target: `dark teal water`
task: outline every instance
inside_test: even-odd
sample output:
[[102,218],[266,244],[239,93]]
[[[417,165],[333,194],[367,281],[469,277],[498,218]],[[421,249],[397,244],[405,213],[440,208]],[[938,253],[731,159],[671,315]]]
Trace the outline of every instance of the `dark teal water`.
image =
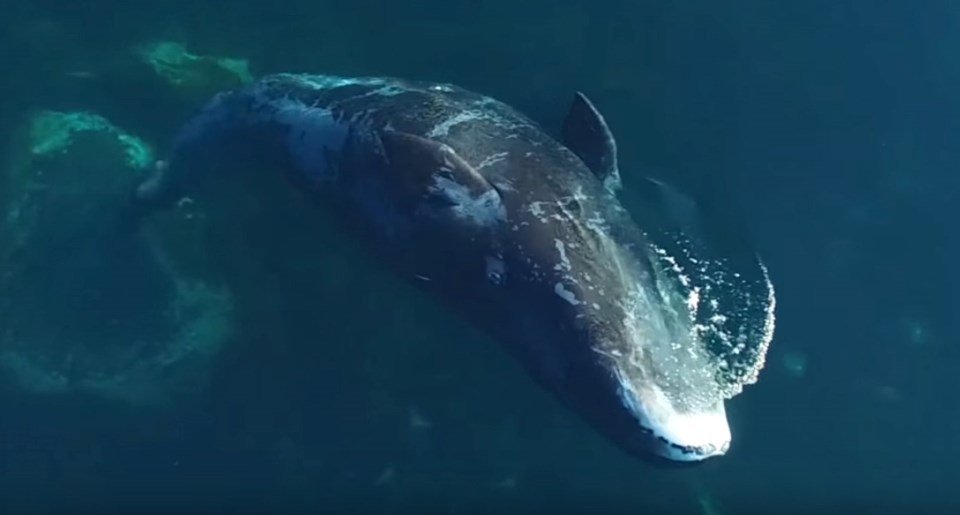
[[[0,127],[10,136],[33,109],[92,110],[163,150],[191,104],[137,78],[117,79],[109,71],[135,45],[155,39],[183,41],[193,53],[247,58],[255,75],[278,71],[394,75],[452,82],[504,99],[548,126],[558,126],[573,90],[584,90],[602,108],[619,142],[624,180],[650,170],[664,172],[739,216],[767,263],[778,292],[777,330],[761,380],[729,404],[734,443],[728,455],[691,470],[659,470],[623,455],[531,383],[497,347],[369,269],[352,267],[348,252],[334,247],[336,269],[297,263],[314,280],[284,285],[289,298],[264,301],[265,322],[244,325],[244,334],[206,370],[211,384],[163,409],[134,408],[72,395],[38,395],[7,387],[0,398],[0,513],[50,512],[83,506],[129,512],[186,510],[440,512],[824,513],[862,507],[875,513],[954,512],[960,505],[955,486],[960,410],[955,394],[960,352],[957,340],[958,175],[960,6],[944,0],[885,2],[812,0],[801,2],[624,1],[416,1],[136,2],[7,2],[0,17]],[[12,135],[4,144],[4,162],[14,161],[18,147]],[[43,324],[43,302],[32,301],[33,319]]]

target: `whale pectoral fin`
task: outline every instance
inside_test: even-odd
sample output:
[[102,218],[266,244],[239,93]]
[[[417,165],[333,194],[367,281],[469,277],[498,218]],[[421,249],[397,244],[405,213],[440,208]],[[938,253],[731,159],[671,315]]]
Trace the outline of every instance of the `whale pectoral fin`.
[[487,207],[495,211],[501,207],[499,192],[473,167],[446,144],[417,135],[395,131],[385,130],[380,133],[391,181],[400,189],[402,199],[410,208],[427,207],[432,213],[444,209],[455,209],[459,212],[474,215],[493,214],[484,212]]
[[604,184],[612,192],[617,192],[621,186],[621,180],[618,168],[616,142],[604,118],[586,96],[581,92],[576,92],[562,127],[562,142],[583,161],[587,166]]

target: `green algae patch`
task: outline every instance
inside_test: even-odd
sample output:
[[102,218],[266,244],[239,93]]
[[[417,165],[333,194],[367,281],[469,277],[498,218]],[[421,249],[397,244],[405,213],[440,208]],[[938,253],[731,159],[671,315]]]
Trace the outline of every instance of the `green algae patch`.
[[88,111],[66,112],[44,110],[23,120],[11,141],[12,163],[0,170],[0,354],[0,385],[27,396],[76,395],[134,406],[169,406],[193,397],[207,383],[212,365],[233,336],[234,314],[232,293],[217,279],[191,272],[202,251],[195,246],[173,244],[196,232],[196,221],[176,212],[160,223],[146,224],[133,232],[126,223],[131,191],[154,165],[154,151],[144,140],[119,128],[104,116]]
[[29,137],[32,144],[31,151],[32,156],[48,156],[68,151],[78,133],[100,133],[115,139],[121,145],[127,166],[140,170],[151,167],[155,161],[153,149],[147,143],[115,126],[102,116],[84,111],[74,112],[41,111],[30,121]]
[[137,48],[135,52],[142,62],[150,66],[156,75],[172,86],[189,93],[200,93],[235,88],[250,83],[254,80],[248,60],[230,57],[197,55],[190,52],[183,44],[175,42],[155,42]]

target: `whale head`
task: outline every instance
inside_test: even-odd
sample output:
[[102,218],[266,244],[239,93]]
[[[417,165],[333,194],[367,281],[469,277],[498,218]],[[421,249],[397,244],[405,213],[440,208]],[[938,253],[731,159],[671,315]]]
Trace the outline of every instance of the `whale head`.
[[540,203],[519,233],[503,285],[510,313],[523,360],[547,386],[614,442],[634,455],[676,462],[697,462],[727,453],[732,439],[724,404],[757,378],[772,333],[773,291],[761,262],[755,261],[752,275],[743,267],[736,269],[679,237],[673,246],[662,244],[668,239],[641,228],[607,196],[593,201],[585,196],[572,211],[569,202]]
[[654,177],[635,177],[629,211],[620,201],[622,187],[615,139],[603,116],[584,94],[576,93],[562,128],[562,145],[575,159],[556,159],[539,172],[540,184],[521,189],[536,191],[514,210],[515,246],[515,313],[528,345],[524,358],[535,375],[612,442],[634,455],[661,463],[695,463],[728,453],[732,439],[725,403],[757,379],[774,332],[775,293],[766,268],[736,227],[717,231],[715,212],[707,215],[692,196]]
[[[535,173],[510,173],[508,181],[481,174],[446,145],[411,136],[384,135],[386,154],[407,189],[398,199],[416,198],[413,210],[430,265],[423,268],[448,305],[455,305],[507,347],[534,378],[618,446],[639,457],[674,463],[698,462],[727,453],[732,441],[725,403],[758,377],[773,330],[773,291],[764,266],[751,251],[731,256],[719,250],[699,226],[697,203],[674,188],[655,180],[644,180],[643,197],[627,211],[614,191],[620,179],[599,180],[584,163],[560,147],[515,164],[537,166]],[[414,177],[412,169],[432,171]]]

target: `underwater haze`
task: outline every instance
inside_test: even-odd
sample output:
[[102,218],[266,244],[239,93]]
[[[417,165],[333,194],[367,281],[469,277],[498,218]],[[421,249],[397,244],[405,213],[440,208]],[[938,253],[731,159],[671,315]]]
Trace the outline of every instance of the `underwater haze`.
[[[946,1],[807,0],[800,2],[664,0],[317,0],[156,2],[31,0],[0,5],[0,95],[0,509],[0,513],[108,512],[309,513],[672,513],[693,515],[959,512],[960,405],[955,396],[960,359],[958,300],[960,161],[960,3]],[[542,388],[490,337],[372,263],[327,220],[302,220],[288,190],[230,190],[221,207],[185,199],[130,238],[115,237],[132,186],[164,164],[181,127],[218,92],[241,88],[275,73],[386,76],[454,84],[508,103],[557,136],[575,91],[590,97],[616,137],[624,208],[639,213],[641,178],[658,177],[690,193],[730,241],[747,241],[763,260],[776,291],[776,328],[757,380],[725,403],[733,441],[727,453],[688,467],[658,466],[624,452]],[[243,224],[213,211],[219,207],[244,210]],[[268,212],[289,214],[296,223],[278,224]]]

